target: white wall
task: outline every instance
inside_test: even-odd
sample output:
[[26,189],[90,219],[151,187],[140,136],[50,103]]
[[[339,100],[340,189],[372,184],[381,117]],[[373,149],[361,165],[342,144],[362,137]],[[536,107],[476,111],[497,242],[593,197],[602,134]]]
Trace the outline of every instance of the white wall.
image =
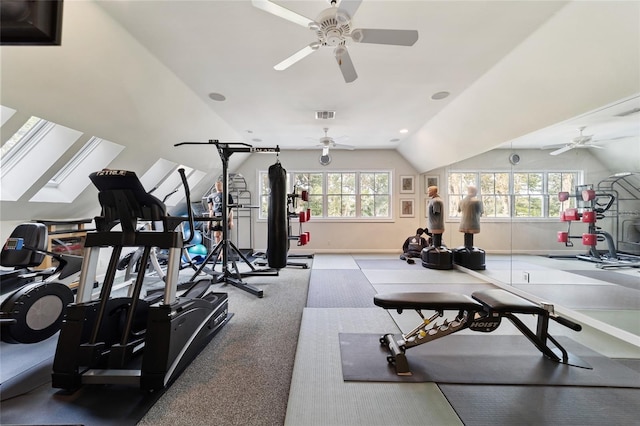
[[[321,166],[318,161],[320,149],[312,150],[284,151],[279,154],[280,162],[287,171],[367,170],[386,169],[393,171],[394,189],[396,193],[393,200],[394,219],[386,222],[352,221],[336,223],[328,220],[323,221],[313,218],[303,225],[303,230],[311,232],[311,243],[299,248],[292,241],[291,252],[399,252],[406,236],[413,234],[416,228],[425,226],[424,214],[420,209],[420,202],[424,194],[421,188],[417,188],[415,194],[401,194],[403,198],[415,198],[417,210],[414,218],[398,218],[399,195],[397,192],[399,175],[413,175],[419,181],[417,173],[404,158],[395,151],[357,150],[353,151],[341,150],[331,150],[332,162],[328,167]],[[276,162],[272,155],[254,154],[235,171],[243,175],[253,196],[253,202],[257,203],[258,192],[256,184],[257,170],[267,170],[270,165]],[[255,241],[254,249],[265,250],[267,245],[267,221],[256,221],[254,225]],[[297,222],[293,227],[297,231]]]
[[[394,220],[387,222],[341,222],[313,219],[303,225],[303,230],[311,232],[311,243],[301,248],[292,243],[291,252],[399,252],[403,241],[419,227],[426,227],[425,204],[426,200],[424,176],[439,176],[441,195],[446,200],[445,178],[448,171],[503,170],[531,171],[550,170],[585,170],[584,182],[596,184],[602,179],[620,170],[609,170],[586,149],[575,149],[562,156],[549,156],[548,151],[534,150],[520,150],[521,163],[513,167],[508,161],[510,150],[496,150],[420,175],[395,151],[350,151],[338,150],[332,151],[333,162],[325,168],[318,163],[319,150],[284,151],[280,155],[280,160],[284,168],[290,171],[312,171],[370,169],[392,169],[394,173]],[[571,250],[556,241],[556,232],[566,230],[567,224],[555,219],[532,220],[528,219],[516,220],[509,219],[499,220],[486,218],[482,222],[482,232],[474,236],[474,244],[490,253],[512,253],[558,254],[581,253],[586,251],[577,241]],[[272,156],[254,154],[234,172],[243,174],[253,196],[252,203],[257,203],[257,170],[265,170],[276,161]],[[447,221],[443,241],[450,248],[463,245],[463,233],[458,232],[458,221]],[[397,218],[398,198],[413,198],[416,203],[416,216],[412,218]],[[255,249],[262,250],[266,249],[267,229],[266,221],[254,222]],[[414,175],[416,179],[416,192],[412,194],[398,194],[398,179],[399,175]],[[586,225],[573,223],[572,234],[581,234]],[[612,221],[606,219],[598,223],[605,230],[611,232]],[[295,222],[294,231],[298,230]]]

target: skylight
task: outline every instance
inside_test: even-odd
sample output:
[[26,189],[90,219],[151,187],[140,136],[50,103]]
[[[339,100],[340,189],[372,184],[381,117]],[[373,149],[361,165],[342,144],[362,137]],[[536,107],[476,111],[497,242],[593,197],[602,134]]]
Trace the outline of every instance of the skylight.
[[0,182],[2,189],[0,200],[7,201],[17,201],[44,174],[56,163],[81,135],[81,132],[35,117],[31,117],[12,138],[2,146],[0,165]]
[[97,137],[93,137],[51,178],[44,187],[29,200],[35,202],[61,202],[68,203],[73,202],[78,195],[90,184],[89,175],[93,172],[106,167],[115,159],[124,148],[124,146]]
[[0,126],[4,125],[11,117],[15,114],[16,110],[0,105]]

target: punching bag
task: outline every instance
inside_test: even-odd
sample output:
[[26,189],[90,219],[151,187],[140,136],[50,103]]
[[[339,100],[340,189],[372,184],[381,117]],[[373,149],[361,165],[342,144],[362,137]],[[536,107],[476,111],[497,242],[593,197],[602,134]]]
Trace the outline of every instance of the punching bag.
[[286,267],[287,261],[287,255],[289,247],[287,217],[286,205],[287,201],[286,178],[286,171],[278,162],[269,167],[268,173],[269,179],[270,194],[268,212],[268,235],[267,258],[269,267],[278,269]]

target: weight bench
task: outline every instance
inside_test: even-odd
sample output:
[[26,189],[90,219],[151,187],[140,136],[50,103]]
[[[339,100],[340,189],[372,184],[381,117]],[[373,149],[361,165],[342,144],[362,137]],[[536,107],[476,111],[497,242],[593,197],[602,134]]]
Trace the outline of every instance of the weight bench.
[[[488,333],[497,329],[503,317],[508,319],[548,358],[559,363],[590,369],[590,365],[574,355],[567,352],[547,331],[550,319],[576,331],[582,330],[580,325],[555,314],[553,305],[546,303],[537,304],[500,288],[473,292],[471,297],[462,294],[434,292],[396,293],[379,294],[374,297],[374,304],[385,309],[394,309],[400,314],[406,309],[414,309],[422,319],[421,323],[408,333],[397,337],[393,334],[385,334],[380,339],[380,343],[388,348],[390,355],[386,358],[390,364],[394,364],[397,375],[411,375],[405,352],[409,349],[468,328],[473,331]],[[529,314],[537,316],[537,327],[535,332],[525,325],[515,314]],[[455,318],[451,320],[445,319],[441,325],[435,323],[438,317],[444,317],[446,311],[457,311]],[[422,314],[422,310],[436,311],[431,317],[427,318]],[[553,348],[548,346],[548,340],[554,344]]]

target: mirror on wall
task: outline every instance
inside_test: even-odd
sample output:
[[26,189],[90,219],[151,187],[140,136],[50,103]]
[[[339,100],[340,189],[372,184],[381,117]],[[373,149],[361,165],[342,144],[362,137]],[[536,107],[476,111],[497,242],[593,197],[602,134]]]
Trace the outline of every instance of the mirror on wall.
[[[640,101],[638,95],[614,103],[579,117],[513,141],[489,153],[452,165],[449,172],[463,173],[479,170],[477,177],[485,209],[482,219],[482,231],[476,240],[493,253],[487,263],[486,276],[542,299],[551,301],[595,320],[635,335],[640,335],[640,324],[638,320],[638,291],[640,287],[640,141]],[[508,207],[498,215],[498,194],[506,194]],[[507,172],[503,185],[492,193],[488,182],[498,183],[501,172]],[[498,254],[507,246],[510,253]]]

